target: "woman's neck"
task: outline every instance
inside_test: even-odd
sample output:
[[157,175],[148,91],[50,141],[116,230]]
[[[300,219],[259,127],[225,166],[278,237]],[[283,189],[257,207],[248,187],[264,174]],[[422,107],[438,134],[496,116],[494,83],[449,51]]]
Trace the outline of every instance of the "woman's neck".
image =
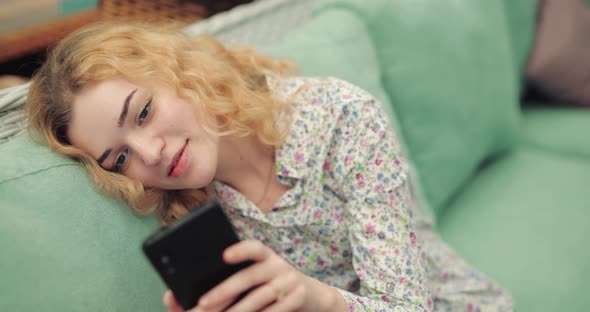
[[243,193],[253,185],[263,185],[267,183],[270,173],[274,174],[274,148],[263,144],[255,136],[251,136],[240,138],[229,136],[220,138],[219,145],[217,170],[215,179],[226,184]]

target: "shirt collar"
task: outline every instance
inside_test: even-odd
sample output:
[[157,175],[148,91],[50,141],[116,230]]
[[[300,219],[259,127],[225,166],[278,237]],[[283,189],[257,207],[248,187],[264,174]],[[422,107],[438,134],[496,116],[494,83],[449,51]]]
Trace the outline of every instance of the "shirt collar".
[[[290,121],[290,125],[289,132],[284,142],[279,146],[275,147],[276,173],[279,178],[299,180],[305,178],[309,167],[313,167],[314,158],[309,156],[311,154],[309,140],[313,139],[305,122],[301,117],[298,110],[293,107],[287,107],[284,112],[289,115]],[[273,75],[266,75],[267,84],[272,95],[280,99],[287,99],[291,93],[296,90],[282,79]],[[236,191],[232,188],[218,181],[214,181],[209,189],[215,195],[235,208],[245,211],[250,210],[246,207],[236,207]],[[293,102],[293,106],[301,105]],[[252,214],[258,214],[253,211]]]

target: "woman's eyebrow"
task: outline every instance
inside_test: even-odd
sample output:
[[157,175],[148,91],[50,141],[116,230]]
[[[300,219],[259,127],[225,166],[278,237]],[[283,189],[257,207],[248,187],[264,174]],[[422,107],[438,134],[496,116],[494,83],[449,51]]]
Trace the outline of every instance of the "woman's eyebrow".
[[104,152],[103,153],[99,158],[97,161],[99,164],[103,164],[101,163],[104,162],[104,160],[108,157],[112,150],[113,149],[109,149]]
[[123,106],[118,122],[118,126],[120,129],[123,125],[125,121],[126,117],[128,113],[128,108],[131,100],[137,89],[135,89],[125,98]]
[[[134,90],[125,98],[121,113],[118,120],[117,126],[120,128],[123,126],[126,119],[128,113],[128,109],[133,96],[138,89],[137,88]],[[101,164],[106,160],[112,151],[112,148],[108,148],[110,149],[105,150],[102,154],[97,160],[98,163]]]

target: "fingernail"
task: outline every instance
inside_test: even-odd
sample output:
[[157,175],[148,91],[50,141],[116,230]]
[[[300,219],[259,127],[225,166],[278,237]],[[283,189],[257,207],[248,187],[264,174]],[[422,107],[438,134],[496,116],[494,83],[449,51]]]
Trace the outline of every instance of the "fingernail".
[[235,254],[232,250],[226,250],[224,253],[224,258],[230,258],[234,257],[234,253]]

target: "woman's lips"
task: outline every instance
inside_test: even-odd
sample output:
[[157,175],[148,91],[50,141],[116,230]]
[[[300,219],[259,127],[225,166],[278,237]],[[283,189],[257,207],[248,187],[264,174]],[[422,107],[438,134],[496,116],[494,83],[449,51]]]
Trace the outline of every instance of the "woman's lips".
[[178,177],[184,173],[188,167],[188,150],[186,149],[188,145],[188,139],[185,144],[176,154],[168,168],[168,176]]

